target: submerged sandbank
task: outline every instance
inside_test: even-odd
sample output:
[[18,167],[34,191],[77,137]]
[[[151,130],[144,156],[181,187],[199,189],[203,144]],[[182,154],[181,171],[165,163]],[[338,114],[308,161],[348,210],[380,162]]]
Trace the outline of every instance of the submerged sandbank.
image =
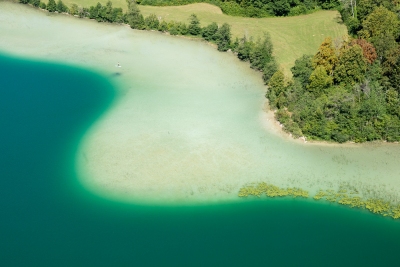
[[[400,191],[400,151],[397,145],[381,144],[310,146],[283,136],[276,128],[274,119],[262,120],[265,89],[260,76],[229,53],[220,53],[204,43],[152,32],[133,31],[129,27],[107,24],[61,15],[50,14],[21,5],[0,2],[0,34],[6,38],[0,39],[0,51],[21,56],[82,66],[99,72],[108,77],[117,87],[120,96],[109,111],[87,131],[77,151],[77,170],[82,184],[89,190],[105,197],[120,201],[153,203],[160,204],[205,203],[236,200],[239,189],[245,184],[265,181],[282,187],[295,186],[315,192],[321,189],[335,188],[344,182],[354,185],[367,195],[371,190],[381,195],[398,195]],[[118,61],[123,68],[115,68]]]

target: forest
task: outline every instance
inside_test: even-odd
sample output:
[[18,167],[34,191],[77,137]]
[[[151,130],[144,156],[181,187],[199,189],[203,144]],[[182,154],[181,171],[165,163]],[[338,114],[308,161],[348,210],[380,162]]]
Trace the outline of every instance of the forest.
[[355,6],[355,1],[351,1],[340,9],[344,22],[348,27],[349,37],[342,40],[325,39],[315,55],[304,55],[296,61],[292,70],[293,78],[285,77],[281,70],[276,71],[268,82],[269,89],[266,96],[269,100],[271,108],[275,110],[276,118],[282,123],[284,130],[290,133],[295,137],[304,136],[309,139],[342,142],[352,141],[359,142],[378,140],[393,142],[400,141],[400,33],[399,4],[393,0],[383,1],[359,0]]

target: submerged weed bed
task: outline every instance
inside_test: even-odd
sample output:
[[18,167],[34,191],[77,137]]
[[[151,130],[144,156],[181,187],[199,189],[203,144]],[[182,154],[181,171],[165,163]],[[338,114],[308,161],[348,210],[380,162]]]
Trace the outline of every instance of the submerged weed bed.
[[[332,203],[336,203],[354,208],[365,209],[375,214],[381,215],[386,217],[389,216],[395,219],[400,219],[400,204],[392,204],[388,201],[378,198],[367,198],[365,199],[361,197],[356,189],[348,190],[340,187],[339,190],[319,190],[317,194],[311,198],[317,201],[324,200]],[[277,186],[263,182],[245,186],[239,190],[238,196],[241,197],[255,196],[260,197],[264,195],[268,197],[290,197],[295,198],[299,197],[304,198],[309,198],[309,192],[303,189],[295,187],[281,188]]]

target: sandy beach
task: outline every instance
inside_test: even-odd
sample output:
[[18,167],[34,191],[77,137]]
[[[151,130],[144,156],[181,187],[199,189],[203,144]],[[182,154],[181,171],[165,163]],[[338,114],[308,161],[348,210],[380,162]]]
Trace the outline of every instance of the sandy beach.
[[[82,139],[76,157],[76,166],[82,185],[94,193],[113,200],[138,203],[159,204],[199,204],[238,200],[238,190],[246,184],[264,181],[283,187],[296,186],[314,193],[321,189],[337,188],[344,184],[355,186],[365,196],[389,197],[393,201],[400,200],[400,147],[395,144],[376,143],[368,144],[311,144],[298,140],[294,140],[284,133],[273,117],[273,113],[264,111],[266,89],[262,82],[261,75],[230,53],[221,53],[203,42],[151,32],[135,31],[124,25],[112,25],[64,15],[52,14],[22,5],[0,1],[0,52],[14,56],[64,64],[86,68],[108,77],[118,92],[118,96],[110,109],[90,128]],[[118,61],[122,67],[116,68]]]

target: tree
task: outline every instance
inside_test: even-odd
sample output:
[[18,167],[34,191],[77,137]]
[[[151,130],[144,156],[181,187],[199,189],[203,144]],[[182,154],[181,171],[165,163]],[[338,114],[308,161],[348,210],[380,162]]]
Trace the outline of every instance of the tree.
[[312,64],[315,70],[318,66],[320,66],[324,67],[324,68],[329,75],[333,75],[333,72],[334,66],[337,61],[337,57],[335,51],[335,50],[332,45],[332,39],[329,37],[327,37],[320,46],[317,53],[313,58],[312,60]]
[[195,14],[191,14],[190,19],[190,23],[188,27],[188,33],[195,36],[200,35],[201,31],[200,22],[196,15]]
[[273,75],[274,73],[278,71],[278,65],[273,57],[269,62],[265,64],[263,71],[263,75],[262,77],[265,84],[267,84]]
[[31,1],[27,0],[20,0],[19,2],[23,4],[27,4]]
[[303,87],[305,88],[308,84],[310,76],[313,70],[312,65],[312,60],[313,56],[307,55],[303,55],[303,56],[295,61],[295,65],[291,68],[291,72],[292,72],[294,78],[299,80]]
[[95,19],[99,22],[103,21],[101,14],[101,11],[103,7],[101,3],[98,2],[96,5],[97,6],[91,6],[89,10],[90,16],[89,14],[89,18],[94,19]]
[[78,5],[73,3],[72,5],[71,3],[70,10],[70,14],[73,15],[78,15],[79,10]]
[[159,26],[159,24],[160,24],[158,19],[156,15],[154,14],[150,14],[147,18],[146,16],[145,23],[146,27],[149,29],[157,30]]
[[327,74],[327,72],[324,66],[317,66],[315,70],[311,73],[309,80],[309,84],[307,87],[308,91],[312,93],[315,97],[319,97],[322,93],[323,94],[326,89],[333,85],[333,78]]
[[271,39],[269,34],[264,34],[264,36],[263,40],[258,40],[254,47],[250,52],[250,58],[251,68],[253,68],[259,70],[263,70],[264,66],[272,59],[272,48],[273,50]]
[[237,56],[240,60],[244,61],[248,61],[250,60],[250,56],[255,45],[253,41],[252,43],[252,39],[248,40],[247,39],[245,35],[240,41],[238,46],[237,49]]
[[364,57],[367,61],[370,65],[371,64],[376,60],[377,56],[377,54],[375,48],[372,44],[368,42],[364,39],[354,39],[351,41],[351,45],[358,45],[362,48]]
[[387,57],[386,61],[383,64],[383,71],[385,75],[388,79],[390,83],[390,86],[395,89],[400,93],[400,45],[397,45],[397,47],[389,51]]
[[400,102],[399,95],[397,91],[393,89],[389,89],[386,93],[387,110],[389,114],[399,116],[400,119]]
[[268,83],[268,87],[270,92],[270,94],[275,94],[275,97],[277,97],[282,93],[284,93],[286,85],[285,82],[285,78],[284,74],[280,69],[273,74]]
[[216,22],[212,22],[212,23],[202,29],[202,36],[205,40],[210,41],[216,41],[216,34],[218,30],[218,26]]
[[365,58],[364,57],[362,48],[358,45],[352,45],[348,49],[344,48],[341,52],[337,63],[334,70],[334,76],[335,82],[340,83],[347,85],[354,85],[357,83],[361,83],[364,79],[367,67]]
[[40,0],[31,0],[30,3],[35,7],[39,7],[40,3]]
[[135,0],[127,0],[128,8],[128,10],[126,14],[126,19],[129,25],[134,29],[138,29],[143,30],[145,26],[144,20],[143,16],[140,11]]
[[400,22],[398,17],[395,13],[390,11],[386,8],[382,6],[374,9],[374,11],[368,15],[368,17],[364,20],[362,24],[363,28],[363,34],[368,36],[371,38],[377,37],[381,37],[387,35],[391,35],[395,39],[399,36],[400,32]]
[[63,0],[58,0],[56,7],[56,10],[60,13],[64,13],[68,11],[68,9],[66,5],[61,1]]
[[55,0],[49,0],[48,4],[47,5],[47,10],[50,12],[55,12],[57,10],[57,6]]
[[224,23],[217,31],[215,35],[218,48],[219,51],[226,51],[228,50],[230,46],[231,38],[230,25],[226,23]]
[[216,37],[215,35],[218,30],[218,26],[216,22],[213,22],[207,26],[203,28],[201,33],[203,38],[207,41],[215,41]]
[[286,16],[290,11],[290,5],[288,1],[286,0],[276,0],[274,1],[273,10],[275,15],[278,16]]
[[159,25],[158,30],[162,32],[167,32],[168,30],[168,26],[167,22],[163,20]]
[[112,3],[111,1],[107,1],[106,6],[103,6],[101,9],[100,14],[103,20],[103,21],[110,22],[114,22],[113,12],[113,8]]

